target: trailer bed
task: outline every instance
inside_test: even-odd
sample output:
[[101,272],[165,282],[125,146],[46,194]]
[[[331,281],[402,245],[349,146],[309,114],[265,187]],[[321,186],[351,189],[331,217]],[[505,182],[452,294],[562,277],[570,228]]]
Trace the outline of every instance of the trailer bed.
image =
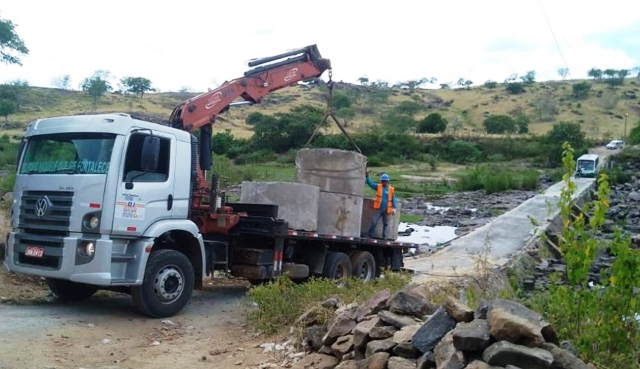
[[359,244],[364,244],[373,246],[377,245],[388,246],[394,248],[415,248],[419,247],[419,244],[413,243],[406,243],[389,240],[360,237],[352,237],[339,235],[321,234],[323,233],[301,231],[287,230],[287,238],[300,239],[314,239],[330,241],[338,241],[351,242]]

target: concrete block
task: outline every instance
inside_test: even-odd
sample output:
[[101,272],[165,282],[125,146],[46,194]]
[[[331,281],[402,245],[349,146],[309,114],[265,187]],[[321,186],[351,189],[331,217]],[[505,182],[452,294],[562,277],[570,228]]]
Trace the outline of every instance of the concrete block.
[[278,213],[278,217],[287,221],[290,229],[305,231],[317,231],[318,227],[318,216],[319,188],[316,186],[304,184],[288,182],[243,182],[241,186],[241,203],[266,204],[274,204],[279,206]]
[[[365,198],[363,201],[363,206],[361,226],[361,237],[368,237],[368,232],[375,210],[373,207],[374,203],[374,199]],[[386,240],[397,240],[398,236],[398,229],[400,221],[401,206],[401,202],[397,200],[396,214],[389,217],[389,226]],[[381,219],[378,223],[374,233],[375,238],[382,238],[382,232],[383,224]]]
[[319,201],[318,222],[318,233],[346,236],[349,237],[360,237],[360,231],[362,212],[362,197],[335,193],[320,191]]
[[364,193],[366,165],[366,157],[356,152],[334,149],[303,149],[298,151],[296,159],[297,175],[296,173],[297,182],[318,186],[322,192],[323,191],[353,195],[362,197]]

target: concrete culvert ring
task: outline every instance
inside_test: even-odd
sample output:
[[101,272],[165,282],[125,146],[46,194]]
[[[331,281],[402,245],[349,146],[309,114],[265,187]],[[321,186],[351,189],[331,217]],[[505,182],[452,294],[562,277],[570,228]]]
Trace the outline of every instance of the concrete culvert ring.
[[351,262],[349,258],[345,253],[339,252],[332,252],[327,255],[325,259],[324,267],[323,272],[323,277],[336,280],[341,279],[347,278],[351,277],[352,273],[352,267]]
[[363,280],[368,282],[372,280],[378,276],[377,270],[377,266],[374,258],[372,254],[366,251],[357,251],[351,254],[350,259],[353,268],[352,273],[355,277]]

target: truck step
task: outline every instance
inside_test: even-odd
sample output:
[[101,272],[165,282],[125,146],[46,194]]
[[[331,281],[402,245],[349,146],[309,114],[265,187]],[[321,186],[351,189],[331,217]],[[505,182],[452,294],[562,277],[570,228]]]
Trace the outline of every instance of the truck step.
[[112,279],[111,284],[111,286],[134,285],[136,281],[135,279]]
[[132,254],[120,253],[112,253],[111,261],[114,262],[128,262],[136,259],[136,256]]

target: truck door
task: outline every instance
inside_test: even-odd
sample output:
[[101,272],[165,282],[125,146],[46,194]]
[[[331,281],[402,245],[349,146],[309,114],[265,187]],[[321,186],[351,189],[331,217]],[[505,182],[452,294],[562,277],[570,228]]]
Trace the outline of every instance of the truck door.
[[175,136],[160,132],[154,132],[153,135],[160,138],[160,152],[156,171],[144,171],[141,167],[141,158],[144,137],[150,135],[150,131],[138,131],[130,134],[125,145],[125,155],[121,164],[122,171],[119,175],[118,188],[115,201],[115,205],[113,229],[113,234],[135,236],[142,235],[149,226],[162,219],[171,219],[173,211],[175,160],[176,141]]

